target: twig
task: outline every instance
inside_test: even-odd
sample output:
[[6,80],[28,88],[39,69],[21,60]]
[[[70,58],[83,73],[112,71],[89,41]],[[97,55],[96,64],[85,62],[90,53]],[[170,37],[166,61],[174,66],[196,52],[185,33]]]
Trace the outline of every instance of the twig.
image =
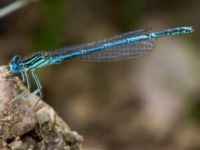
[[0,19],[16,11],[30,3],[34,1],[32,0],[18,0],[12,3],[7,6],[5,6],[5,7],[0,9]]

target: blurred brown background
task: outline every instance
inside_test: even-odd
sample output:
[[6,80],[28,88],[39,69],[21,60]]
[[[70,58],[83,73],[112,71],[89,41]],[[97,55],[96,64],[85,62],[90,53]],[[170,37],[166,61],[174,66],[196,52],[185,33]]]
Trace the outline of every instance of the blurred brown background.
[[[181,26],[193,26],[195,30],[193,34],[181,36],[166,37],[158,40],[157,47],[149,54],[139,58],[120,62],[102,63],[96,63],[78,62],[70,60],[61,64],[37,70],[44,88],[44,100],[56,109],[59,114],[63,117],[72,129],[77,131],[84,136],[84,150],[200,150],[200,71],[199,67],[200,63],[200,46],[199,42],[200,34],[200,1],[196,0],[170,0],[166,1],[154,0],[52,0],[38,0],[33,3],[5,17],[0,20],[0,64],[7,64],[14,54],[18,54],[24,57],[41,50],[48,51],[68,45],[83,43],[142,28],[146,28],[157,30]],[[0,7],[2,8],[14,0],[0,0]]]

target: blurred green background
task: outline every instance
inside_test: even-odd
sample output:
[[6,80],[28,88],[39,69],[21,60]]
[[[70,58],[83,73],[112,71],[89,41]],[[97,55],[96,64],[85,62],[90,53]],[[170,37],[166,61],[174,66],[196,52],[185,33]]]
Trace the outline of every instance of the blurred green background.
[[[200,150],[200,71],[199,67],[200,63],[200,46],[199,42],[200,34],[200,1],[196,0],[170,0],[166,1],[156,0],[69,0],[38,0],[33,3],[7,16],[0,20],[0,64],[7,64],[14,54],[18,54],[24,57],[41,50],[49,51],[58,48],[69,45],[87,42],[138,29],[144,28],[156,30],[181,26],[193,26],[195,30],[193,34],[181,36],[166,37],[158,40],[156,48],[149,54],[139,58],[120,62],[100,63],[96,63],[78,62],[70,60],[61,64],[37,70],[44,88],[44,100],[56,109],[60,116],[62,116],[71,128],[77,131],[84,136],[84,150]],[[13,1],[11,0],[0,0],[0,7],[2,8]]]

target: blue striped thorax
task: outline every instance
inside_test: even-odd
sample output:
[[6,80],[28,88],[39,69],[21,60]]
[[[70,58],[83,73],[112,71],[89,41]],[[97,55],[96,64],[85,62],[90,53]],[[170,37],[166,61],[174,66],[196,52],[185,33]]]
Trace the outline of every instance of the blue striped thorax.
[[40,52],[33,55],[33,56],[28,58],[22,59],[19,55],[15,55],[12,59],[9,65],[12,72],[15,73],[19,73],[23,71],[26,71],[41,67],[42,66],[46,63],[44,63],[46,60],[43,52]]

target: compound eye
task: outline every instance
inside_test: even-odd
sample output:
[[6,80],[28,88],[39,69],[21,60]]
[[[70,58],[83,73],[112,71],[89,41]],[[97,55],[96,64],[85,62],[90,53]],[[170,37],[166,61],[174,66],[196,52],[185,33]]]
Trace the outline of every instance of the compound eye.
[[13,64],[14,63],[18,63],[21,59],[22,58],[18,55],[15,55],[12,59]]

